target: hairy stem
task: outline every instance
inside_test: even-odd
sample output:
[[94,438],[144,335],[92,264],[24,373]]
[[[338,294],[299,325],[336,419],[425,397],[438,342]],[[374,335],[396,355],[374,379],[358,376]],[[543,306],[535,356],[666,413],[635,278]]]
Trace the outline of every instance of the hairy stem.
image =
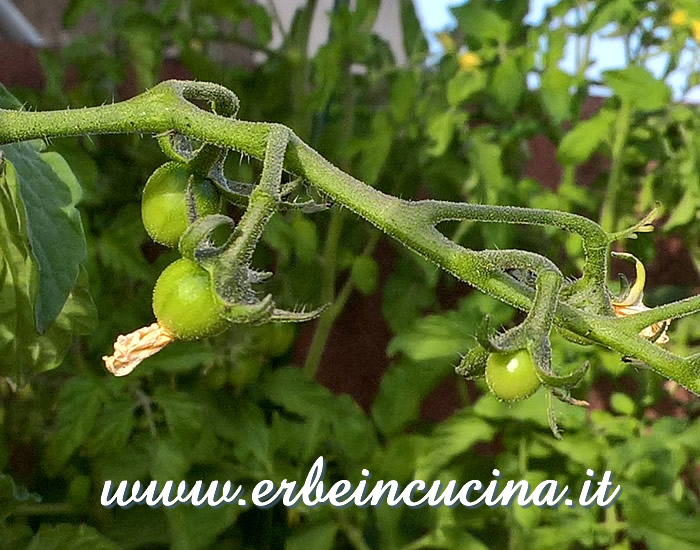
[[[526,310],[531,308],[534,290],[503,272],[504,262],[524,262],[528,259],[545,267],[549,259],[520,251],[477,251],[465,248],[450,240],[435,228],[435,208],[389,196],[368,186],[337,168],[303,142],[289,129],[279,124],[238,121],[203,110],[190,102],[188,98],[234,106],[236,96],[224,88],[211,84],[167,81],[128,101],[100,107],[48,112],[0,111],[0,143],[42,138],[111,133],[143,133],[160,134],[171,131],[226,149],[232,149],[259,159],[264,157],[272,135],[287,135],[288,142],[281,159],[285,170],[306,180],[337,202],[364,218],[405,246],[478,289],[508,304]],[[698,361],[681,358],[638,336],[637,325],[700,311],[700,298],[696,297],[630,317],[633,321],[616,319],[585,302],[560,300],[554,313],[554,325],[649,364],[656,371],[700,394],[700,368]],[[599,255],[591,268],[598,278],[607,252],[601,252],[602,234],[592,222],[585,222],[561,212],[523,211],[485,210],[472,207],[468,215],[481,219],[488,212],[497,212],[507,223],[546,223],[577,232],[583,236],[589,255]],[[469,206],[438,202],[439,207],[459,219],[466,218]],[[604,281],[588,280],[586,286],[592,295],[605,293]],[[618,165],[625,136],[618,134]],[[623,131],[628,127],[628,114],[617,125]]]

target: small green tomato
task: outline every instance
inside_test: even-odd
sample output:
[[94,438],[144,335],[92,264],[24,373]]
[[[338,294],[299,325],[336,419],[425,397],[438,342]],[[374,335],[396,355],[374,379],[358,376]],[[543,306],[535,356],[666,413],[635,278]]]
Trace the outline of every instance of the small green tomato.
[[527,350],[523,349],[513,352],[493,352],[488,357],[485,372],[486,381],[492,393],[500,400],[510,402],[519,401],[530,397],[539,387],[541,383],[537,375],[533,359]]
[[[190,174],[184,164],[176,162],[167,162],[154,171],[148,180],[143,191],[142,204],[142,219],[147,232],[154,241],[172,248],[176,247],[181,236],[190,223],[187,207],[186,193]],[[216,186],[209,180],[200,176],[195,176],[193,191],[198,216],[204,216],[221,212],[221,200]]]
[[190,340],[212,336],[222,331],[229,325],[224,315],[224,304],[216,294],[209,272],[190,259],[181,258],[168,266],[159,277],[153,290],[153,311],[159,324],[179,339]]

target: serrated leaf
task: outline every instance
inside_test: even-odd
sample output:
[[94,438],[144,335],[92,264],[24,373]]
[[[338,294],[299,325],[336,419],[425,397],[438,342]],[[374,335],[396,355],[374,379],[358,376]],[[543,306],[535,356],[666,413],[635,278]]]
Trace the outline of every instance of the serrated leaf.
[[[81,264],[87,256],[85,239],[80,216],[75,207],[80,196],[75,178],[67,165],[57,158],[55,153],[47,156],[47,161],[27,142],[2,146],[1,150],[14,167],[18,191],[16,209],[23,211],[26,227],[26,236],[31,255],[38,268],[38,287],[33,309],[37,331],[43,334],[59,314],[76,282]],[[51,165],[56,165],[61,174],[56,173]]]
[[191,395],[184,392],[175,392],[162,385],[154,392],[153,401],[162,409],[167,425],[174,437],[184,445],[191,447],[199,438],[204,427],[205,418],[204,411],[204,405]]
[[400,361],[391,365],[383,375],[378,394],[374,402],[372,410],[372,416],[380,431],[389,436],[400,431],[409,423],[418,418],[421,403],[437,386],[445,377],[453,374],[453,366],[449,363],[434,364],[418,363],[407,361]]
[[27,550],[121,550],[121,547],[116,544],[105,537],[92,527],[85,525],[77,525],[63,524],[53,525],[43,524],[27,548]]
[[91,455],[105,454],[109,454],[121,449],[126,446],[134,424],[134,402],[126,400],[107,402],[98,418],[95,424],[92,435],[88,443],[88,449]]
[[455,127],[455,113],[450,110],[438,113],[429,121],[426,129],[428,137],[431,139],[431,144],[427,151],[431,156],[440,156],[444,154],[451,143]]
[[472,71],[460,71],[447,83],[447,99],[450,106],[458,106],[476,93],[484,89],[487,80],[485,72],[480,70],[474,70]]
[[197,550],[209,548],[216,539],[218,535],[233,524],[244,507],[238,506],[229,506],[225,505],[217,508],[206,506],[199,508],[187,505],[182,505],[164,510],[169,526],[172,550]]
[[633,531],[640,533],[647,542],[655,549],[667,548],[671,547],[686,550],[700,547],[700,530],[698,526],[697,514],[684,513],[679,506],[668,499],[651,494],[650,491],[642,491],[632,488],[627,488],[622,491],[623,508],[626,520],[630,523]]
[[0,523],[15,510],[15,508],[23,503],[31,501],[36,502],[41,502],[41,496],[28,492],[25,488],[18,486],[10,476],[0,473]]
[[409,57],[417,57],[421,58],[428,50],[428,43],[423,30],[417,16],[415,6],[413,0],[400,0],[400,15],[404,49]]
[[480,40],[492,40],[502,42],[508,42],[510,35],[511,27],[510,23],[501,17],[496,11],[485,8],[471,2],[457,7],[451,7],[450,10],[458,21],[459,27],[467,36],[476,38]]
[[105,389],[100,380],[92,376],[78,376],[71,379],[62,386],[58,399],[56,418],[56,430],[52,436],[46,449],[45,464],[47,472],[51,475],[55,474],[66,464],[73,454],[87,439],[95,423],[106,397]]
[[615,113],[608,110],[602,110],[590,119],[580,122],[564,136],[558,148],[557,157],[562,164],[580,164],[587,160],[599,146],[609,138],[612,124],[615,119]]
[[309,549],[320,550],[328,550],[332,549],[338,529],[337,523],[330,521],[312,524],[304,526],[292,532],[291,536],[285,541],[285,550],[305,550]]
[[490,84],[490,92],[500,107],[508,113],[512,113],[518,105],[525,88],[524,76],[520,71],[515,61],[512,57],[508,57],[501,62],[492,73],[492,78]]
[[657,79],[645,68],[638,66],[630,66],[624,69],[603,72],[603,80],[623,102],[628,102],[636,109],[642,111],[653,111],[663,108],[670,102],[671,92],[668,86],[662,81]]
[[467,410],[455,415],[437,426],[432,434],[426,451],[418,457],[417,461],[415,478],[426,481],[434,478],[436,474],[454,458],[465,452],[477,442],[488,441],[495,435],[496,430],[489,423],[473,415],[473,411]]
[[540,88],[540,94],[542,102],[548,114],[554,123],[558,125],[569,118],[572,98],[570,90],[574,80],[572,76],[566,73],[557,67],[553,67],[546,70],[542,76]]
[[267,398],[290,412],[312,421],[318,421],[330,427],[336,441],[342,449],[343,455],[358,458],[364,456],[372,447],[374,440],[374,433],[368,420],[357,404],[348,396],[334,396],[325,388],[308,379],[299,368],[287,367],[275,371],[263,379],[259,387]]

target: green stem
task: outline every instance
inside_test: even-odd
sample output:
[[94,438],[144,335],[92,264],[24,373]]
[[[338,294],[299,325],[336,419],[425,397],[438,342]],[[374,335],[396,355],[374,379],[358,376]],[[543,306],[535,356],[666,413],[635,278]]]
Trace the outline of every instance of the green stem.
[[600,216],[600,224],[605,231],[610,232],[614,231],[616,225],[617,205],[620,193],[623,187],[623,155],[625,146],[628,138],[630,127],[632,111],[629,102],[622,102],[615,124],[615,136],[612,151],[612,166],[609,176],[607,190]]
[[[161,134],[170,130],[222,148],[235,150],[259,159],[264,158],[271,133],[288,133],[289,141],[284,158],[284,169],[309,182],[331,198],[370,222],[405,246],[478,289],[506,303],[524,310],[530,310],[534,293],[532,289],[504,273],[492,251],[481,252],[462,247],[441,234],[434,226],[435,220],[423,205],[388,195],[366,185],[335,167],[285,127],[278,124],[238,121],[205,111],[188,101],[188,97],[232,104],[234,95],[224,88],[211,84],[167,81],[128,101],[92,108],[46,112],[33,112],[0,110],[0,143],[42,138],[112,133],[142,133]],[[584,301],[575,306],[566,299],[558,301],[554,318],[554,324],[588,339],[646,363],[659,373],[678,382],[692,391],[700,393],[700,368],[696,360],[683,359],[639,337],[634,329],[609,315],[596,315]],[[620,184],[621,158],[631,115],[627,106],[619,119],[616,141],[613,186]],[[700,310],[700,297],[652,310],[669,319],[671,313],[683,315]],[[595,227],[591,225],[584,239],[591,254],[598,249]],[[562,228],[571,215],[550,211],[548,221]],[[608,207],[604,209],[606,220],[612,215],[618,188],[609,193]],[[587,287],[598,293],[606,292],[602,283]],[[448,206],[462,212],[464,206]],[[472,213],[481,217],[480,210],[474,209]],[[509,219],[522,215],[514,213]]]
[[70,515],[78,514],[80,512],[69,503],[37,503],[35,504],[25,504],[17,506],[12,512],[12,515],[17,516],[47,516]]
[[322,261],[321,302],[334,304],[321,315],[317,323],[313,338],[308,352],[303,370],[309,378],[315,378],[321,361],[323,352],[333,324],[337,316],[336,312],[338,304],[335,294],[336,266],[336,257],[343,225],[343,210],[334,210],[331,214]]

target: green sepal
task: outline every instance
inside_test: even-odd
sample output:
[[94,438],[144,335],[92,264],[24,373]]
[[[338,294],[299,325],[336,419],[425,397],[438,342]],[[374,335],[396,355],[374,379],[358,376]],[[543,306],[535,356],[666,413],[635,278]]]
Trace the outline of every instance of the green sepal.
[[489,351],[480,345],[478,345],[468,351],[466,355],[463,356],[459,364],[455,369],[455,373],[467,379],[472,379],[484,377]]
[[[199,219],[192,223],[185,231],[181,237],[178,244],[178,250],[183,257],[196,261],[197,263],[204,264],[209,260],[217,256],[223,252],[232,240],[235,223],[230,217],[219,214],[214,214]],[[213,235],[216,231],[226,226],[229,230],[229,235],[226,241],[222,244],[217,246],[214,242]]]
[[172,132],[168,132],[156,136],[159,145],[164,154],[171,160],[185,164],[191,159],[194,153],[191,140],[183,135]]

